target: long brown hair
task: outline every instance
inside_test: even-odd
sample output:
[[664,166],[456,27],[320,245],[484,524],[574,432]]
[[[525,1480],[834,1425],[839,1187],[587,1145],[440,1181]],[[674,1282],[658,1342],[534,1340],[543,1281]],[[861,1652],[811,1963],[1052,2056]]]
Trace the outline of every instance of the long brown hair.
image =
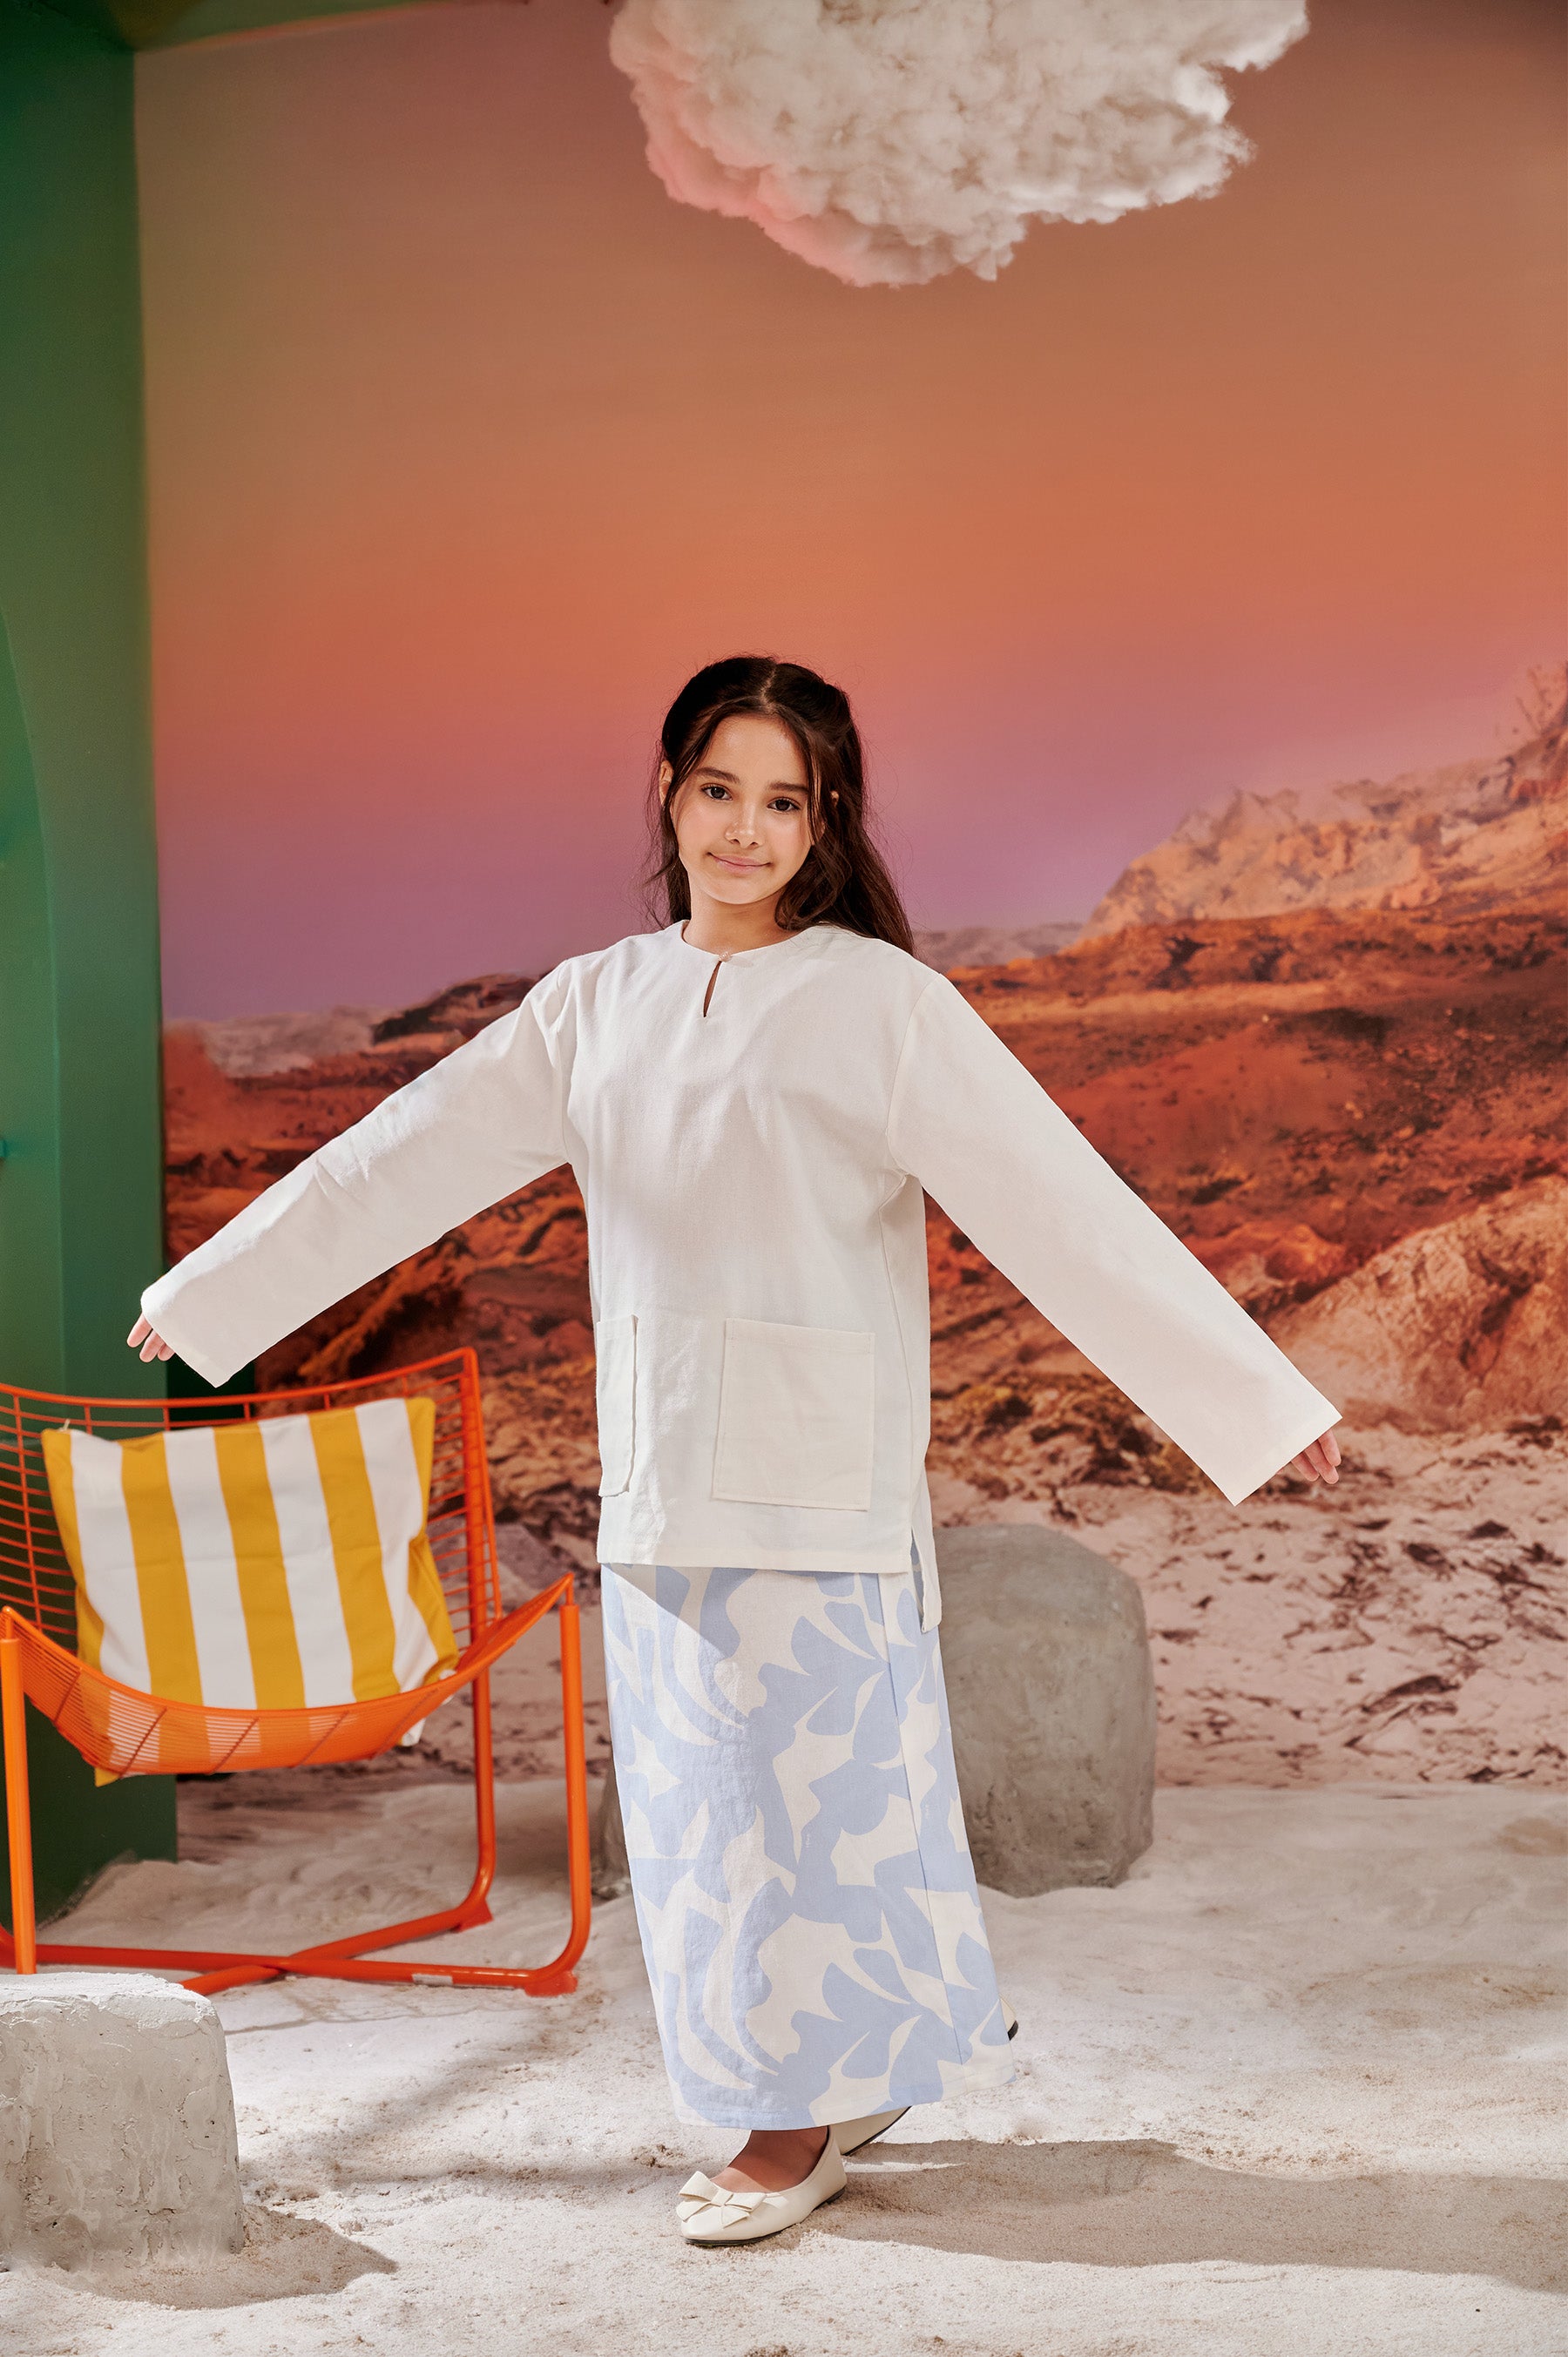
[[[690,882],[680,857],[673,820],[675,795],[704,756],[720,724],[733,716],[754,713],[775,720],[789,732],[807,771],[811,848],[798,873],[779,896],[774,916],[781,930],[797,931],[817,923],[832,924],[913,952],[912,932],[897,890],[866,826],[864,748],[844,693],[806,667],[762,656],[740,655],[709,664],[687,682],[665,716],[650,791],[651,860],[645,885],[650,916],[668,924],[691,916]],[[659,792],[659,762],[668,762],[673,777],[667,794]]]

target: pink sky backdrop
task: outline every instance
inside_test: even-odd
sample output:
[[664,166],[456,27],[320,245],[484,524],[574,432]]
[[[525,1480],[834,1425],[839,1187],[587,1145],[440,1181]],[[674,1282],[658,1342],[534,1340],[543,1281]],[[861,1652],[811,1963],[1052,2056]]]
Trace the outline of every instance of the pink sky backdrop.
[[856,698],[890,845],[918,923],[1075,917],[1194,804],[1237,785],[1305,783],[1490,750],[1510,678],[1562,651],[1562,145],[1559,12],[1520,0],[1317,0],[1312,34],[1272,70],[1235,79],[1236,118],[1259,149],[1219,196],[1100,228],[1036,227],[999,280],[854,291],[777,250],[752,227],[674,206],[651,176],[596,0],[432,10],[145,57],[138,62],[147,320],[156,694],[168,1011],[199,1017],[411,999],[460,975],[543,967],[631,929],[648,755],[664,704],[698,662],[748,648],[816,663]]

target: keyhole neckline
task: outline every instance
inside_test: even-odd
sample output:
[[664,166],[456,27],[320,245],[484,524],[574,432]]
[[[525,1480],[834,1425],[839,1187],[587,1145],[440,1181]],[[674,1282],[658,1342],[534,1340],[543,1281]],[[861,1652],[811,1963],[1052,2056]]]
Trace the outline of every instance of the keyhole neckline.
[[766,959],[783,958],[800,952],[806,943],[814,943],[835,929],[822,925],[811,925],[779,942],[720,953],[711,949],[701,949],[685,938],[683,928],[687,920],[674,920],[666,930],[666,936],[682,953],[711,963],[714,962],[743,966]]

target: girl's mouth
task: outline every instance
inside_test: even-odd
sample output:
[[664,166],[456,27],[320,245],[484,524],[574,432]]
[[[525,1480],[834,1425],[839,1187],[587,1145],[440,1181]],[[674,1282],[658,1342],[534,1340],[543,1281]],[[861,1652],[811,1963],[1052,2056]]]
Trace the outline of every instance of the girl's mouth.
[[721,866],[741,873],[754,872],[767,864],[761,861],[749,861],[725,855],[710,853],[709,856]]

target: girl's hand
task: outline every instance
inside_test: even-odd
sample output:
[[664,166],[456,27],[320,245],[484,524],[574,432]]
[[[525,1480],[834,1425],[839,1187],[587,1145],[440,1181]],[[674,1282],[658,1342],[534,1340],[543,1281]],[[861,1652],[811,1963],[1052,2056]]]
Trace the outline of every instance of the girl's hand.
[[174,1355],[173,1349],[150,1325],[146,1318],[141,1317],[127,1336],[128,1346],[135,1350],[140,1344],[139,1356],[144,1361],[166,1361]]
[[1342,1453],[1331,1430],[1313,1442],[1293,1460],[1293,1465],[1310,1480],[1321,1480],[1330,1486],[1337,1482],[1338,1476],[1337,1469]]

